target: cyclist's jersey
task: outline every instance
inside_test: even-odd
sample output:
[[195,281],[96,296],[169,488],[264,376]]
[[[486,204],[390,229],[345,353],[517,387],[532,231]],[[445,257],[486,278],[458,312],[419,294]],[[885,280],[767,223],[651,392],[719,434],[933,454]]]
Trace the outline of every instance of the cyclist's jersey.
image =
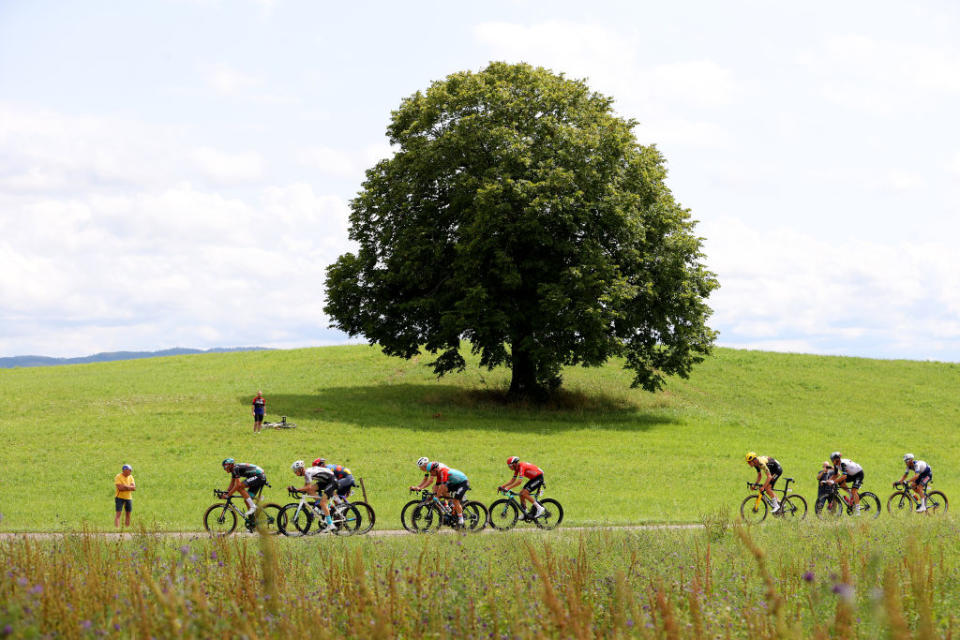
[[845,476],[857,475],[863,471],[863,469],[860,465],[853,461],[848,459],[841,459],[839,466],[840,472]]
[[759,456],[756,458],[759,463],[758,471],[764,471],[772,476],[777,475],[783,471],[779,463],[775,458],[767,456]]
[[333,471],[326,466],[312,466],[304,470],[304,478],[308,484],[327,485],[334,477]]
[[265,412],[265,398],[262,396],[258,396],[254,398],[252,403],[255,413],[262,414]]
[[235,463],[231,475],[232,478],[248,478],[256,476],[262,476],[266,474],[263,469],[256,465],[247,463]]
[[329,464],[325,466],[332,471],[334,475],[338,480],[346,477],[352,474],[351,470],[341,465]]
[[914,463],[913,472],[919,475],[923,475],[924,474],[932,471],[931,467],[924,461],[919,460],[915,460]]
[[533,479],[543,474],[542,470],[531,463],[525,462],[519,462],[518,467],[514,475],[514,480],[522,476],[528,479]]
[[452,469],[441,463],[440,463],[435,473],[436,477],[436,484],[458,484],[467,481],[467,476],[462,472],[456,469]]

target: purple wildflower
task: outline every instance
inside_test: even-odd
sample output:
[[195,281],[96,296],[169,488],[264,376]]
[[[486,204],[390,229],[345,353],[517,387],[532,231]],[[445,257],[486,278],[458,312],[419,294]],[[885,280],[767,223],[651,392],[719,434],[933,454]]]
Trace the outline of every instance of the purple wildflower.
[[808,582],[813,582],[815,578],[814,574],[812,571],[808,571],[803,574],[803,579]]

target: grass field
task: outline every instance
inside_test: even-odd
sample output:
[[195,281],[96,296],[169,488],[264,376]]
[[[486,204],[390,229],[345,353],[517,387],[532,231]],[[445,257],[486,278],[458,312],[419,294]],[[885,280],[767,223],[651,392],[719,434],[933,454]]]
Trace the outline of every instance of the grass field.
[[[687,380],[673,380],[665,393],[653,395],[627,388],[630,377],[615,363],[601,369],[572,369],[565,372],[566,394],[552,407],[505,407],[494,396],[506,385],[508,373],[476,370],[436,380],[423,360],[404,361],[385,357],[372,347],[353,346],[297,350],[200,355],[109,363],[0,371],[4,403],[0,428],[7,444],[0,490],[1,528],[7,531],[113,528],[112,479],[124,461],[133,465],[137,486],[134,519],[160,529],[197,530],[214,488],[227,486],[219,461],[226,456],[263,465],[273,486],[265,496],[286,503],[283,487],[294,482],[289,463],[322,455],[352,468],[365,482],[381,528],[398,528],[399,507],[410,498],[405,487],[421,480],[413,462],[422,454],[466,471],[473,487],[472,499],[493,501],[496,486],[509,478],[505,460],[511,454],[533,461],[547,471],[547,493],[564,503],[568,524],[697,521],[702,514],[735,507],[746,494],[745,482],[754,477],[742,460],[747,449],[776,456],[807,498],[815,494],[813,475],[830,450],[839,449],[865,466],[867,486],[884,498],[903,469],[900,457],[908,449],[933,465],[936,488],[959,497],[957,424],[960,420],[960,365],[778,354],[720,349]],[[285,415],[300,427],[252,435],[249,402],[259,386],[266,395],[268,420]]]
[[72,536],[49,541],[7,540],[0,545],[0,635],[17,637],[244,638],[274,637],[377,638],[678,638],[949,638],[955,633],[960,605],[960,555],[954,518],[922,519],[923,526],[907,528],[891,520],[827,525],[814,521],[798,527],[779,522],[746,529],[716,518],[707,529],[646,531],[612,530],[550,533],[286,539],[275,537],[180,540],[140,534],[121,542],[101,536]]

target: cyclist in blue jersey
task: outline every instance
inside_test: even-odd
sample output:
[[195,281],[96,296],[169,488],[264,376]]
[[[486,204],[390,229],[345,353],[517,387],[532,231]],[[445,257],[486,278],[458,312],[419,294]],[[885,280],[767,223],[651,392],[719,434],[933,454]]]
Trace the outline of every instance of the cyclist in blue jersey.
[[458,518],[458,525],[464,526],[462,502],[466,493],[470,488],[467,476],[461,471],[450,468],[443,463],[426,461],[422,457],[418,462],[418,467],[425,471],[425,476],[419,485],[410,487],[411,490],[418,491],[427,487],[431,481],[431,476],[435,478],[435,491],[437,496],[449,499]]

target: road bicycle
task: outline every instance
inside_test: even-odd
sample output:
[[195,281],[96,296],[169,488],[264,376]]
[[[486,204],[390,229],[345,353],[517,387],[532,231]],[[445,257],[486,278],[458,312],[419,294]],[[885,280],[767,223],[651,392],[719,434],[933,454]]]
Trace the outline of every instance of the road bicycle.
[[498,493],[507,496],[491,503],[489,507],[489,523],[492,528],[501,531],[505,531],[515,527],[518,521],[531,522],[541,529],[554,529],[561,523],[564,513],[561,504],[553,498],[539,499],[542,492],[542,485],[537,491],[537,497],[545,512],[535,518],[530,511],[524,511],[522,504],[518,499],[520,494],[509,490],[498,489]]
[[[900,516],[915,513],[921,504],[905,482],[896,482],[893,486],[901,489],[891,495],[887,502],[887,509],[890,514]],[[923,485],[926,508],[924,513],[935,515],[945,514],[948,509],[948,501],[946,496],[940,491],[927,492],[927,485]]]
[[[411,524],[411,515],[414,508],[424,503],[424,498],[420,497],[409,501],[402,508],[400,518],[403,528],[408,531],[414,533],[419,533]],[[424,495],[429,494],[429,490],[424,490]],[[446,503],[446,499],[440,498],[440,500]]]
[[343,501],[328,501],[328,507],[333,527],[325,530],[325,516],[320,509],[318,496],[293,489],[287,491],[297,502],[288,503],[281,509],[278,521],[278,529],[284,536],[293,537],[317,534],[327,530],[337,535],[352,535],[361,531],[362,521],[361,512],[353,505]]
[[[819,519],[826,520],[840,517],[845,512],[850,515],[858,515],[852,496],[845,496],[839,493],[839,487],[833,482],[821,482],[821,486],[825,489],[825,493],[817,498],[815,505],[815,513]],[[859,492],[860,500],[860,516],[877,519],[881,513],[881,507],[879,499],[876,495],[868,491]]]
[[277,504],[271,503],[260,504],[259,501],[263,486],[252,496],[258,507],[252,516],[247,516],[245,510],[233,503],[234,499],[243,499],[239,494],[234,494],[228,497],[226,491],[214,489],[213,493],[220,500],[225,502],[216,502],[205,511],[203,519],[205,530],[214,535],[223,536],[229,535],[236,529],[238,521],[243,522],[248,531],[253,532],[257,527],[258,523],[262,525],[265,533],[273,535],[279,533],[278,522],[281,507]]
[[755,524],[764,521],[770,511],[773,516],[786,520],[797,521],[802,520],[806,517],[808,508],[806,501],[801,495],[786,495],[790,493],[789,484],[795,480],[791,478],[784,478],[784,484],[781,489],[780,509],[774,512],[771,499],[762,489],[764,484],[747,482],[748,489],[756,491],[743,500],[740,507],[741,518],[746,522]]
[[482,504],[475,501],[463,501],[461,505],[465,524],[460,525],[452,506],[429,490],[422,490],[421,499],[413,508],[409,518],[410,530],[417,533],[437,532],[440,527],[445,525],[454,529],[463,530],[473,533],[481,531],[486,527],[487,519],[487,508]]

